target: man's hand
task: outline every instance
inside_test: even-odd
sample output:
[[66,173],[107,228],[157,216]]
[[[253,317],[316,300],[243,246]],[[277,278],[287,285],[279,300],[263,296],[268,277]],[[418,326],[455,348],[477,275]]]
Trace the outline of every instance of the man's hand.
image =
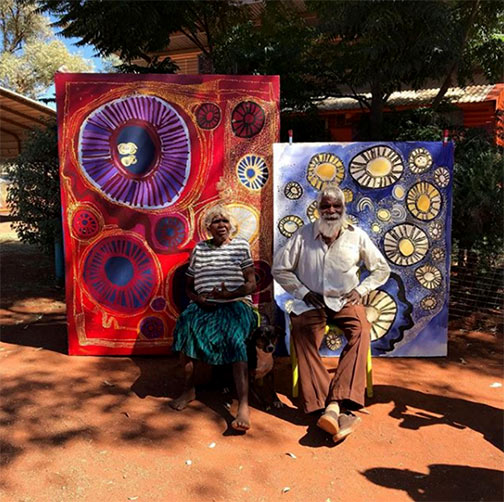
[[356,291],[358,290],[353,289],[350,293],[346,294],[345,297],[347,299],[347,303],[351,305],[357,305],[361,304],[361,295]]
[[324,300],[322,295],[311,291],[310,292],[306,294],[303,298],[304,302],[317,308],[317,309],[321,309],[325,308],[325,305]]

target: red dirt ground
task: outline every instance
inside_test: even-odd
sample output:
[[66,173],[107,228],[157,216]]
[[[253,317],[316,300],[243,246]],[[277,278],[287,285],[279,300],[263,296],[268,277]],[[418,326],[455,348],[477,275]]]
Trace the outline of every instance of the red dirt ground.
[[[476,313],[450,324],[449,356],[445,358],[409,359],[374,359],[374,398],[368,400],[360,429],[337,446],[315,427],[316,417],[301,414],[289,396],[289,366],[286,357],[277,361],[276,374],[280,396],[286,407],[272,413],[252,409],[253,428],[247,435],[235,435],[228,430],[231,417],[219,392],[203,387],[197,400],[181,413],[168,408],[167,402],[176,395],[180,383],[174,357],[67,357],[63,291],[54,286],[50,263],[33,248],[17,242],[6,222],[0,224],[2,278],[0,312],[2,339],[0,346],[1,389],[0,496],[1,502],[118,501],[222,502],[245,501],[350,502],[358,501],[501,501],[503,497],[503,419],[504,397],[503,384],[502,318],[480,319]],[[337,365],[337,360],[327,360],[329,366]]]

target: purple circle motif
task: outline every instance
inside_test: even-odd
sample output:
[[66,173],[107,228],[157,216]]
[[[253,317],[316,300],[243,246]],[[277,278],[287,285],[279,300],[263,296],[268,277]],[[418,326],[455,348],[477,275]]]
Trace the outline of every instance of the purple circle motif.
[[233,132],[235,135],[241,138],[251,138],[261,131],[265,122],[265,112],[259,105],[251,101],[245,101],[238,104],[233,110],[231,118],[231,124]]
[[158,242],[164,247],[175,250],[182,244],[186,236],[186,229],[184,223],[179,218],[171,216],[162,218],[156,223],[155,230],[155,235]]
[[164,310],[166,306],[166,302],[165,298],[161,297],[157,297],[152,300],[151,304],[151,308],[155,311],[162,311]]
[[141,241],[129,236],[109,236],[100,240],[92,246],[84,262],[83,273],[83,281],[87,290],[97,303],[117,312],[129,314],[139,311],[147,306],[157,285],[157,276],[154,260]]
[[196,112],[196,119],[197,123],[200,128],[208,130],[213,129],[220,123],[221,115],[220,109],[216,104],[212,103],[204,103],[199,106]]
[[79,163],[84,174],[91,184],[109,199],[115,202],[137,208],[156,209],[167,207],[175,203],[186,185],[190,172],[190,144],[188,128],[180,115],[170,104],[159,98],[152,96],[132,96],[112,101],[100,107],[91,113],[82,124],[79,139]]
[[149,339],[154,339],[161,338],[164,334],[164,325],[163,321],[159,318],[155,316],[151,316],[143,319],[142,320],[139,328],[142,335]]

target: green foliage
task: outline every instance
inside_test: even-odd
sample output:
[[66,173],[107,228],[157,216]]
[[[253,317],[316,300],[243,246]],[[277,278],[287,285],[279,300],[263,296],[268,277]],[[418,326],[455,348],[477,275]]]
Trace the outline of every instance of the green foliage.
[[14,221],[12,225],[17,233],[21,241],[39,246],[49,252],[53,247],[55,240],[61,239],[61,213],[59,168],[57,142],[57,129],[56,124],[50,124],[47,128],[32,131],[13,167],[10,176],[12,183],[9,187],[7,199]]
[[496,146],[492,136],[485,131],[474,129],[467,129],[460,132],[455,139],[456,149],[455,148],[452,236],[457,241],[460,248],[476,251],[480,256],[480,261],[487,264],[493,261],[504,252],[503,245],[504,213],[504,158],[502,149]]
[[88,71],[93,67],[80,56],[70,53],[63,42],[55,39],[47,19],[37,12],[37,7],[35,1],[17,0],[2,0],[0,7],[0,26],[2,33],[2,52],[0,56],[0,85],[33,98],[42,93],[52,84],[55,72],[64,65],[68,71]]

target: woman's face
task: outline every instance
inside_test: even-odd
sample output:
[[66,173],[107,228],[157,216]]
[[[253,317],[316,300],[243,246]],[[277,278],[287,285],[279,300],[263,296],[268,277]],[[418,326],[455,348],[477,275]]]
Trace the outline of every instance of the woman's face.
[[231,224],[228,218],[224,216],[220,215],[215,215],[209,227],[209,230],[214,240],[221,242],[228,240],[230,238]]

